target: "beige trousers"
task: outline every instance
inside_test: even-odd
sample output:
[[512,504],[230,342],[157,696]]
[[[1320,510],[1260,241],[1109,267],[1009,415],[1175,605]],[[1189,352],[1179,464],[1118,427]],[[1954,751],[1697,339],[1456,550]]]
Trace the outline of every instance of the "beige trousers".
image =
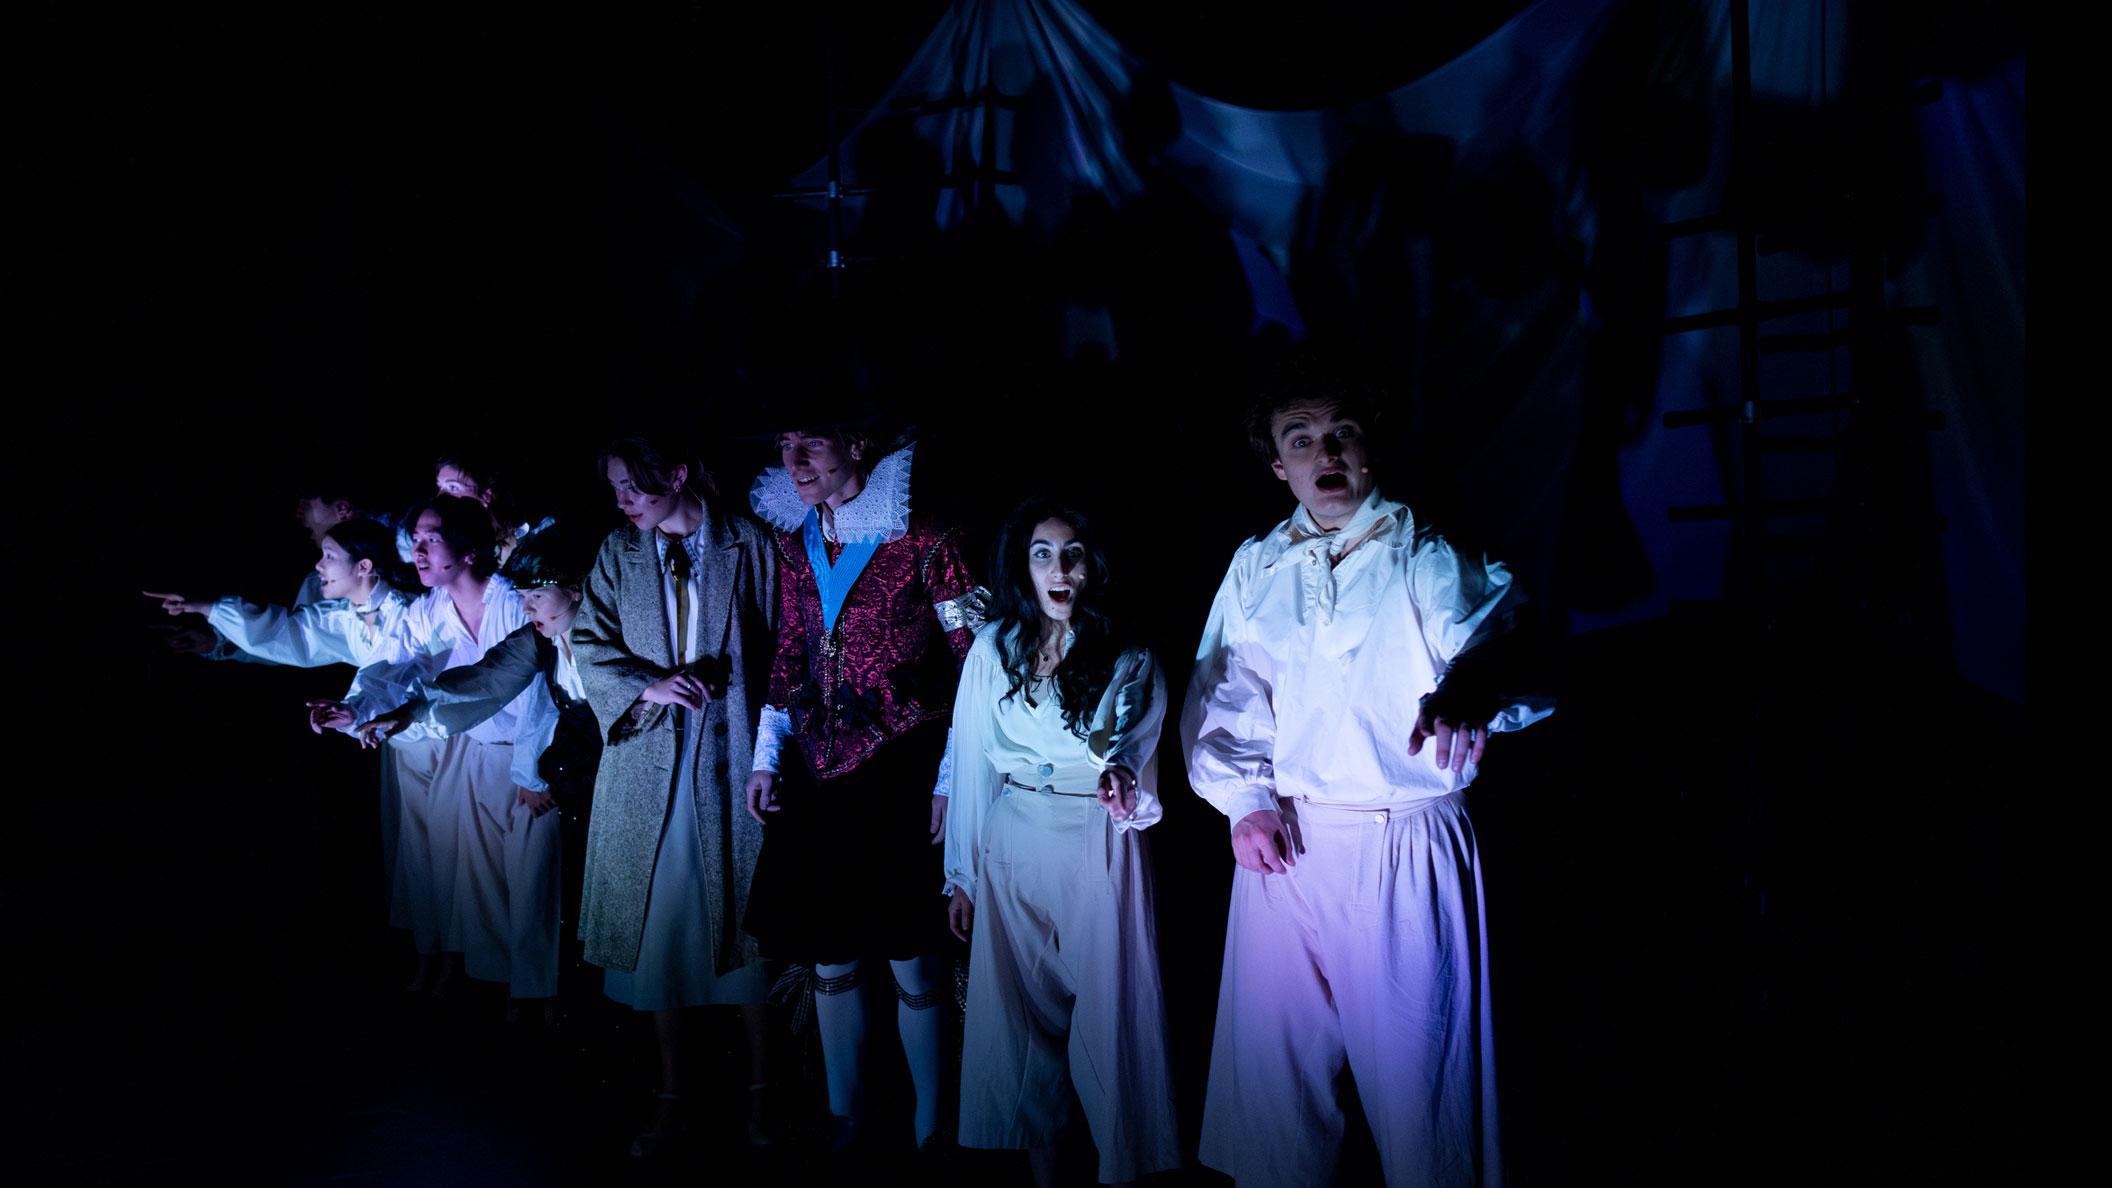
[[1052,1146],[1068,1119],[1067,1075],[1099,1152],[1099,1178],[1107,1183],[1180,1166],[1147,862],[1139,834],[1119,831],[1093,797],[1016,792],[997,801],[987,819],[975,907],[961,1074],[959,1142],[967,1147],[1015,1149]]
[[461,789],[452,939],[464,954],[465,971],[474,978],[510,984],[510,995],[521,998],[549,997],[557,994],[559,919],[559,813],[553,810],[539,818],[519,803],[511,772],[512,745],[482,742],[465,735],[448,739],[442,782]]
[[388,761],[393,762],[399,814],[391,879],[390,924],[410,932],[418,953],[430,955],[446,951],[453,906],[459,810],[457,797],[444,794],[438,786],[447,746],[443,739],[388,743]]
[[1354,1078],[1390,1187],[1497,1184],[1500,1178],[1485,930],[1474,836],[1460,795],[1455,794],[1411,808],[1387,810],[1325,808],[1294,800],[1285,806],[1299,853],[1289,874],[1235,873],[1200,1151],[1201,1161],[1246,1185],[1307,1186],[1332,1180],[1344,1125],[1337,1085],[1345,1070]]

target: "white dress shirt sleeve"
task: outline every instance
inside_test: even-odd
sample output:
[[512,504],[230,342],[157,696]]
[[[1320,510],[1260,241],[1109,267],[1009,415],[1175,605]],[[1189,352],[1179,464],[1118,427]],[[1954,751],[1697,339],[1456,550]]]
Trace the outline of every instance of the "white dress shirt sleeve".
[[1182,722],[1182,738],[1189,756],[1189,780],[1195,792],[1235,823],[1253,812],[1277,808],[1273,755],[1276,725],[1271,686],[1251,665],[1246,621],[1239,595],[1241,565],[1255,545],[1250,540],[1235,557],[1213,603],[1198,650]]
[[256,606],[233,596],[217,600],[206,616],[208,624],[230,645],[249,656],[276,664],[300,667],[319,667],[337,663],[356,663],[343,629],[350,612],[340,603],[311,603],[290,609],[273,606]]
[[[369,661],[357,670],[342,700],[350,707],[356,725],[393,710],[420,695],[424,673],[419,663],[424,651],[418,642],[430,627],[430,599],[421,599],[414,602],[379,631]],[[444,730],[426,724],[434,737],[444,736]]]
[[988,758],[995,713],[1007,684],[995,641],[995,628],[980,633],[963,666],[958,687],[948,751],[952,782],[945,829],[945,892],[957,889],[974,899],[982,842],[982,830],[990,808],[1003,791],[999,773]]
[[792,720],[785,710],[765,704],[761,709],[755,736],[755,751],[750,771],[777,774],[781,771],[782,753],[785,743],[794,733]]
[[548,784],[540,777],[539,760],[553,742],[559,722],[559,712],[543,680],[538,678],[517,705],[521,708],[515,726],[511,775],[516,786],[535,792],[548,791]]
[[1113,704],[1105,755],[1097,756],[1102,770],[1118,765],[1128,768],[1137,777],[1136,808],[1128,818],[1116,823],[1119,831],[1143,830],[1163,818],[1163,804],[1156,794],[1156,750],[1166,716],[1166,691],[1164,678],[1151,652],[1140,648],[1126,653],[1117,663],[1107,696]]
[[[1420,612],[1423,636],[1441,666],[1448,667],[1460,655],[1489,636],[1509,629],[1511,614],[1525,599],[1507,568],[1499,562],[1464,558],[1442,537],[1432,539],[1417,551],[1411,571],[1411,596]],[[1518,730],[1552,714],[1551,702],[1523,702],[1502,708],[1487,725],[1492,732]]]

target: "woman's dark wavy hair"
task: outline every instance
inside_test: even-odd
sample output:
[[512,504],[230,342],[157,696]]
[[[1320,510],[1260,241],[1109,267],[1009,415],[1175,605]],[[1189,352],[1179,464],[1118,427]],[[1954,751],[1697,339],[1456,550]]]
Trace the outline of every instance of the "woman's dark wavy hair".
[[1075,604],[1069,624],[1076,637],[1054,675],[1065,725],[1082,739],[1090,734],[1092,715],[1111,680],[1124,646],[1107,608],[1113,589],[1106,555],[1086,515],[1051,498],[1037,497],[1028,499],[1012,512],[998,535],[988,572],[992,577],[987,618],[999,627],[999,651],[1010,685],[1004,697],[1023,696],[1031,706],[1036,654],[1044,623],[1029,567],[1028,553],[1037,525],[1052,518],[1070,525],[1086,552],[1087,581]]
[[434,510],[440,517],[440,537],[456,556],[471,555],[470,570],[477,578],[489,578],[496,570],[496,532],[489,511],[477,500],[451,495],[437,495],[412,508],[405,523],[415,533],[417,521],[426,510]]
[[395,531],[387,525],[365,516],[355,516],[331,527],[324,535],[344,551],[355,566],[361,560],[371,561],[373,571],[382,581],[399,590],[415,586],[415,581],[406,581],[407,576],[397,552]]

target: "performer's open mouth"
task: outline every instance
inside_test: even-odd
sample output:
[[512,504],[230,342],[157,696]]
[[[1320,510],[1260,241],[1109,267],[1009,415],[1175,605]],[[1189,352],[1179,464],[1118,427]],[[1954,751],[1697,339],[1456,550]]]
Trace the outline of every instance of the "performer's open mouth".
[[1058,605],[1067,605],[1073,596],[1073,591],[1066,587],[1052,587],[1048,592],[1048,596],[1051,602]]
[[1319,490],[1328,492],[1343,491],[1348,488],[1349,482],[1346,473],[1338,471],[1331,471],[1319,475],[1315,481],[1315,485]]

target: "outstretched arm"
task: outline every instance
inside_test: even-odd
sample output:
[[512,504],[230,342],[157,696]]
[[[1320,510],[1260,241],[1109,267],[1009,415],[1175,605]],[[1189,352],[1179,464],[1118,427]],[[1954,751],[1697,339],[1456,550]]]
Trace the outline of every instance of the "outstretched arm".
[[1419,754],[1425,742],[1434,742],[1433,759],[1438,767],[1458,771],[1481,761],[1491,733],[1522,728],[1552,713],[1552,698],[1518,693],[1526,663],[1526,634],[1517,630],[1526,599],[1503,564],[1461,556],[1447,541],[1436,537],[1419,547],[1411,573],[1412,595],[1421,613],[1424,638],[1443,669],[1437,689],[1423,698],[1417,721],[1411,726],[1409,754]]

